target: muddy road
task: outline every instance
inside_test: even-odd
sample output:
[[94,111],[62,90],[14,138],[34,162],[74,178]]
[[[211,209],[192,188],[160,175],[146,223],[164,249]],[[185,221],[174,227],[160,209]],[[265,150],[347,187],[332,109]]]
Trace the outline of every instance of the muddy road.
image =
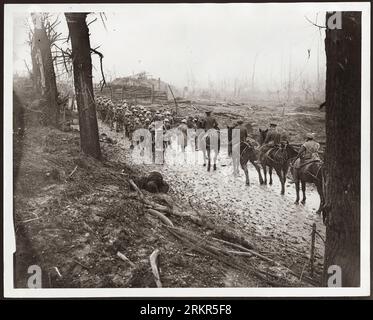
[[226,225],[246,235],[260,247],[262,251],[273,258],[299,270],[303,270],[310,251],[312,223],[315,223],[320,236],[316,237],[315,263],[316,273],[320,275],[322,269],[325,231],[321,216],[316,214],[319,204],[319,197],[315,187],[307,184],[307,203],[303,205],[295,205],[295,186],[287,181],[285,195],[280,195],[280,184],[277,176],[273,172],[273,185],[260,185],[257,173],[249,162],[250,187],[245,185],[245,175],[240,169],[240,176],[234,178],[232,162],[223,147],[217,159],[217,170],[208,172],[201,162],[202,152],[198,152],[199,163],[195,163],[195,154],[188,145],[185,155],[178,150],[177,143],[173,142],[171,146],[165,151],[165,163],[160,165],[146,163],[140,149],[136,147],[131,151],[129,142],[122,133],[111,131],[107,126],[100,123],[99,128],[101,133],[105,133],[113,139],[117,140],[117,149],[122,151],[115,153],[113,160],[129,163],[134,166],[140,167],[144,173],[155,170],[160,172],[164,175],[164,179],[170,184],[170,194],[182,204],[188,204],[195,210],[204,209],[221,225]]

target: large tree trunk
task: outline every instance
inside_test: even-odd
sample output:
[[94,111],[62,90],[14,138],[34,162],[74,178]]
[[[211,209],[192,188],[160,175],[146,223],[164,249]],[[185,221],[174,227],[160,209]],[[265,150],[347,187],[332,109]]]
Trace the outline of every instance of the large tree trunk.
[[43,89],[41,73],[42,68],[41,61],[41,55],[40,58],[40,62],[38,58],[39,57],[38,52],[35,45],[34,44],[34,35],[32,41],[31,46],[31,50],[32,70],[32,77],[33,87],[36,94],[41,96],[43,93],[42,87]]
[[34,86],[38,89],[39,85],[38,81],[41,80],[42,92],[43,96],[45,97],[48,104],[48,123],[58,127],[59,119],[59,106],[57,101],[58,95],[56,81],[56,79],[51,51],[51,46],[44,24],[41,14],[33,13],[32,17],[34,25],[34,31],[32,47],[32,54],[33,68],[34,80],[37,81]]
[[[331,265],[336,265],[340,267],[342,272],[342,287],[354,287],[360,285],[360,150],[361,86],[361,12],[342,12],[342,29],[327,29],[325,43],[327,62],[326,89],[326,145],[325,162],[327,174],[326,193],[326,211],[327,217],[326,240],[323,284],[326,286],[328,282],[328,270]],[[327,13],[326,17],[327,22],[332,13]]]
[[98,134],[98,129],[92,81],[92,69],[91,52],[89,34],[89,30],[86,21],[86,13],[65,13],[72,45],[72,53],[74,76],[74,82],[77,105],[78,105],[79,121],[81,143],[81,147],[83,152],[98,159],[101,158],[101,153]]

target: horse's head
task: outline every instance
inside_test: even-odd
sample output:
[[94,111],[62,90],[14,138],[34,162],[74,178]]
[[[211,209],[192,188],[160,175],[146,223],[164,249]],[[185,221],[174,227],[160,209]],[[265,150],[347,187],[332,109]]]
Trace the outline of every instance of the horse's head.
[[261,146],[264,142],[268,132],[268,129],[260,129],[259,127],[259,143]]

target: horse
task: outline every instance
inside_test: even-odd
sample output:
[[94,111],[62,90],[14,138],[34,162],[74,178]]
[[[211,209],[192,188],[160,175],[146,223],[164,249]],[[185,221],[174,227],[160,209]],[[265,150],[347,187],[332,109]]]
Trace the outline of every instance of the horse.
[[213,169],[215,172],[216,168],[216,163],[217,157],[220,151],[220,135],[219,130],[215,129],[211,129],[204,133],[201,133],[202,137],[200,140],[200,144],[202,145],[202,149],[204,162],[203,166],[206,166],[206,158],[207,160],[207,171],[210,171],[211,167],[211,151],[214,151],[213,164]]
[[263,168],[265,176],[265,180],[264,182],[266,185],[266,166],[270,167],[269,168],[270,178],[270,184],[272,184],[272,168],[275,169],[280,181],[281,185],[281,195],[285,195],[285,184],[290,162],[290,159],[295,158],[298,153],[294,146],[290,145],[287,141],[284,144],[283,142],[279,145],[269,146],[269,149],[261,149],[259,158]]
[[228,126],[228,155],[232,157],[234,175],[238,175],[238,167],[240,163],[240,165],[245,174],[246,180],[246,185],[250,185],[249,176],[247,165],[248,161],[250,161],[258,172],[259,180],[259,184],[264,184],[263,178],[261,174],[260,167],[258,164],[258,151],[255,147],[256,142],[252,140],[246,141],[241,141],[234,144],[232,140],[234,126]]
[[[267,184],[267,166],[268,166],[269,172],[269,177],[270,179],[269,184],[271,185],[273,184],[272,175],[273,168],[271,167],[266,164],[261,163],[263,169],[264,177],[264,184]],[[265,140],[266,136],[268,132],[268,129],[263,130],[259,128],[259,142],[260,146],[262,146]]]
[[[299,199],[300,183],[302,188],[303,198],[301,201],[302,205],[306,203],[306,183],[312,183],[316,186],[320,199],[320,203],[319,208],[316,212],[317,214],[321,214],[325,203],[323,183],[324,181],[324,169],[322,161],[318,159],[313,160],[312,159],[308,160],[305,160],[303,164],[301,161],[300,167],[297,169],[291,164],[291,173],[292,173],[296,189],[296,197],[295,204],[299,204]],[[298,170],[296,174],[295,170]]]
[[261,185],[264,184],[263,178],[261,174],[260,167],[257,162],[258,160],[258,153],[253,143],[246,141],[244,142],[240,142],[232,145],[232,158],[234,170],[234,174],[238,174],[238,161],[241,167],[245,174],[246,180],[246,185],[250,186],[249,175],[247,165],[248,161],[250,161],[258,172],[259,182]]

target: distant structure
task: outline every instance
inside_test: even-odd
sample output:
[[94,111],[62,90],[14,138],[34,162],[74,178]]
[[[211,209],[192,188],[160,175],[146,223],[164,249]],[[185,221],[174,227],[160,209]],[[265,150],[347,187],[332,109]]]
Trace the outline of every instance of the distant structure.
[[[98,86],[95,89],[95,95],[101,95],[109,97],[114,101],[120,101],[125,100],[136,103],[164,103],[173,98],[169,90],[169,84],[158,79],[152,77],[145,72],[142,72],[137,74],[125,77],[116,78],[105,86],[105,87],[101,92]],[[174,91],[173,86],[172,89]]]

